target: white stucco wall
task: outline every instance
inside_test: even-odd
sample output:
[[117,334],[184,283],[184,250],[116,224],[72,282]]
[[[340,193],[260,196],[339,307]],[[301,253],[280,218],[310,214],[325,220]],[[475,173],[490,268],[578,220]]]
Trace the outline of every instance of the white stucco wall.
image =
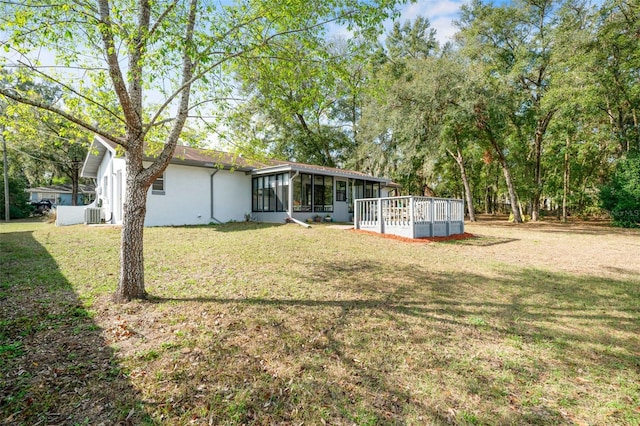
[[245,214],[251,214],[251,176],[239,171],[232,172],[221,170],[216,173],[214,177],[214,217],[221,222],[227,222],[232,220],[239,221],[245,220]]
[[[226,222],[232,220],[240,221],[244,220],[244,214],[250,212],[251,204],[251,178],[243,172],[233,172],[199,167],[176,165],[170,164],[164,173],[164,194],[154,194],[150,187],[147,202],[147,212],[145,220],[145,226],[161,226],[206,224],[217,221]],[[213,216],[211,210],[211,175],[215,172],[213,183],[213,193],[214,197]]]
[[124,200],[125,190],[125,159],[115,157],[112,153],[108,152],[104,157],[102,162],[99,166],[96,181],[96,204],[101,204],[106,223],[120,224],[122,221],[122,204]]

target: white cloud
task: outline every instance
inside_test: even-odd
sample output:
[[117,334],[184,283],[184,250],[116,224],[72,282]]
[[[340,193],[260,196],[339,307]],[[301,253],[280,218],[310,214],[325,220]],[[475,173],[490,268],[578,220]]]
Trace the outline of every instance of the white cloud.
[[460,9],[464,2],[461,0],[419,0],[414,3],[407,4],[400,10],[401,14],[399,18],[400,22],[404,22],[408,20],[413,21],[419,16],[423,16],[428,18],[432,26],[437,32],[436,36],[441,45],[451,40],[457,29],[453,26],[453,21],[458,18]]

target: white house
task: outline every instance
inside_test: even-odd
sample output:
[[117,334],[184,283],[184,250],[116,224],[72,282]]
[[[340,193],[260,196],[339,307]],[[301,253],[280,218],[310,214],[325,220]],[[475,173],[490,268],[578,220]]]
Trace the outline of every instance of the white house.
[[[245,220],[248,216],[262,222],[283,222],[288,218],[304,221],[309,218],[330,216],[334,221],[345,222],[353,220],[353,203],[354,199],[384,197],[394,194],[398,186],[389,180],[354,171],[283,161],[257,162],[223,152],[178,146],[170,163],[163,175],[155,181],[149,189],[145,226],[193,225]],[[96,206],[100,207],[103,220],[107,223],[118,224],[122,222],[122,216],[126,177],[125,161],[114,143],[96,135],[85,161],[80,175],[96,180]]]

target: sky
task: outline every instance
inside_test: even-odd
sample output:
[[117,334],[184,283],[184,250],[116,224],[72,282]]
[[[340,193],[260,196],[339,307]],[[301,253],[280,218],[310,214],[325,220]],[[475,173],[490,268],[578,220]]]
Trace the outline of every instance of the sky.
[[[408,20],[413,22],[417,16],[427,17],[431,25],[437,32],[436,37],[441,46],[451,40],[457,29],[452,22],[458,19],[461,6],[466,3],[470,3],[470,0],[417,0],[413,3],[408,3],[400,7],[401,16],[397,19],[402,23]],[[512,0],[481,0],[485,3],[492,3],[497,6],[505,4],[509,4]],[[391,29],[393,23],[388,23],[386,26],[386,32]]]
[[437,32],[436,37],[441,45],[451,40],[456,30],[452,22],[457,19],[460,8],[465,1],[459,0],[417,0],[416,2],[407,4],[401,7],[401,14],[399,20],[402,23],[408,20],[413,21],[419,16],[423,16],[428,18],[432,28],[436,29]]

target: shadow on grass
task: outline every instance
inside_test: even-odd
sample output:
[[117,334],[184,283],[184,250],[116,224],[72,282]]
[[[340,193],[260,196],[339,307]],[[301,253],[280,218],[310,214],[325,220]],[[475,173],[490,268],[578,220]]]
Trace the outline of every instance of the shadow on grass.
[[511,242],[519,241],[519,239],[513,238],[500,237],[474,234],[474,238],[470,238],[458,240],[452,240],[439,242],[442,244],[448,244],[469,246],[473,246],[486,247],[510,243]]
[[609,221],[603,220],[581,221],[571,221],[564,223],[558,220],[550,218],[544,219],[538,222],[528,222],[517,224],[508,221],[506,217],[502,216],[492,217],[488,216],[484,216],[474,223],[468,222],[468,225],[488,226],[494,228],[524,229],[538,232],[547,233],[575,234],[582,235],[600,235],[604,236],[611,235],[622,235],[626,236],[636,234],[640,235],[640,231],[636,229],[630,229],[615,227]]
[[[244,365],[238,375],[222,372],[218,383],[234,395],[245,395],[235,406],[238,422],[292,421],[289,416],[304,393],[315,393],[314,401],[332,401],[317,414],[330,423],[353,422],[360,424],[401,424],[423,417],[428,424],[572,424],[571,405],[592,390],[595,405],[611,397],[607,390],[613,377],[631,372],[626,388],[631,395],[640,389],[631,385],[640,365],[640,342],[634,331],[640,329],[639,283],[591,276],[574,276],[533,269],[506,269],[500,276],[491,278],[470,273],[434,273],[422,266],[396,266],[392,274],[384,263],[373,259],[353,262],[317,261],[309,267],[307,279],[325,289],[327,296],[348,289],[354,299],[258,297],[236,298],[213,297],[153,298],[150,303],[196,303],[202,305],[232,306],[241,310],[247,308],[264,320],[257,326],[248,326],[246,320],[231,321],[231,330],[246,337],[246,341],[272,348],[279,356],[303,361],[296,376],[273,375],[246,346],[237,344],[220,348],[218,363],[226,357]],[[451,382],[431,384],[448,396],[434,402],[425,397],[416,397],[415,389],[393,377],[413,358],[421,359],[414,374],[433,375]],[[619,411],[613,410],[609,421],[623,423],[634,414],[633,400],[621,401]],[[305,324],[310,330],[300,337],[299,327],[288,324],[294,319]],[[588,386],[580,376],[591,370],[595,377]],[[301,347],[289,345],[293,337],[304,342]],[[185,389],[181,395],[186,399],[191,390]],[[513,359],[503,354],[518,352]]]
[[183,228],[199,228],[214,229],[219,232],[228,233],[248,231],[253,231],[261,229],[267,229],[286,225],[283,223],[273,223],[249,221],[247,222],[230,222],[219,224],[197,225],[188,225]]
[[134,390],[114,359],[114,354],[101,337],[101,330],[94,322],[48,252],[35,240],[30,232],[2,233],[1,243],[2,263],[0,279],[0,387],[2,391],[0,399],[0,415],[4,420],[1,424],[135,424],[145,420]]

